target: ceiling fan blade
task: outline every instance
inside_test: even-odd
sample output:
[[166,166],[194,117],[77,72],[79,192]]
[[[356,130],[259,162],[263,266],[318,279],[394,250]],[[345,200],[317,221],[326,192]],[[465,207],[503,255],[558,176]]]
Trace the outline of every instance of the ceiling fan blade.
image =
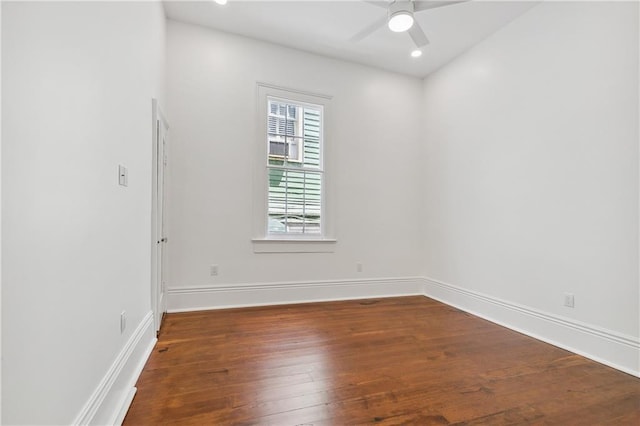
[[350,42],[357,42],[363,39],[371,34],[380,28],[384,27],[387,22],[387,17],[383,16],[350,38]]
[[407,31],[417,47],[420,48],[430,43],[426,35],[416,20],[412,27]]
[[425,1],[414,1],[414,12],[416,12],[447,6],[459,3],[470,1],[471,0],[457,0]]
[[388,1],[380,0],[362,0],[366,3],[370,4],[374,6],[380,7],[386,9],[388,9],[389,5],[389,2]]

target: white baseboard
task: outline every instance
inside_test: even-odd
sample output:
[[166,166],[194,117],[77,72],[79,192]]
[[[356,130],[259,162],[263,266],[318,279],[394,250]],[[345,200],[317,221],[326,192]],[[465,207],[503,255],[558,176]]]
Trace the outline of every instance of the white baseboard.
[[[122,425],[122,424],[135,395],[137,391],[137,387],[131,387],[128,392],[124,395],[124,399],[120,405],[120,409],[115,414],[114,420],[108,424],[118,425]],[[139,376],[142,371],[140,371],[136,376],[136,381]]]
[[153,324],[153,315],[150,311],[143,319],[118,355],[98,386],[74,421],[73,425],[120,425],[135,394],[135,384],[156,342]]
[[591,359],[640,378],[640,340],[636,338],[600,328],[571,319],[562,317],[465,289],[433,279],[424,278],[424,295],[500,325]]
[[316,302],[416,295],[423,295],[423,279],[419,277],[394,278],[293,282],[271,283],[260,283],[197,287],[172,288],[167,291],[167,312],[175,312],[215,309]]

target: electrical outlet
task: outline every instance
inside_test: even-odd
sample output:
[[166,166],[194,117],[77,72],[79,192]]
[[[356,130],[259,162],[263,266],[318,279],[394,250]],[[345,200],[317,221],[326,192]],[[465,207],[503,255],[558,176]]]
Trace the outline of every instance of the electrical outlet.
[[356,263],[356,268],[357,272],[361,273],[362,271],[363,273],[363,264],[361,262],[357,262],[359,263]]
[[118,165],[118,175],[119,185],[124,186],[128,186],[128,171],[126,167],[122,165]]
[[574,308],[574,294],[570,293],[565,293],[564,296],[564,306],[572,308]]
[[210,275],[213,276],[217,276],[219,271],[218,265],[211,265],[210,270]]
[[125,331],[126,327],[126,311],[122,311],[120,315],[120,330],[121,334]]

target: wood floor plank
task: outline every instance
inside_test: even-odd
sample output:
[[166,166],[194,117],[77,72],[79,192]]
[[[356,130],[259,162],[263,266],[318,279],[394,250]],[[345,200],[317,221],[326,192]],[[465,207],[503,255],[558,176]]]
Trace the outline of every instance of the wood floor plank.
[[425,297],[409,297],[249,308],[174,314],[167,314],[158,343],[137,383],[138,390],[125,421],[125,425],[304,425],[400,424],[435,425],[593,424],[638,425],[640,420],[640,379],[507,329]]

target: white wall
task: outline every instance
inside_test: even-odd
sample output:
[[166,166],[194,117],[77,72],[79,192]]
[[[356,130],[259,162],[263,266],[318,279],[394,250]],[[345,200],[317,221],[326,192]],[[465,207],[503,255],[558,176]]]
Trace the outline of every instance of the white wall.
[[[638,221],[638,3],[571,2],[540,4],[425,80],[425,129],[425,254],[426,276],[466,289],[633,338],[637,343],[639,332]],[[575,309],[563,307],[563,292],[575,293]]]
[[[151,97],[162,97],[165,23],[162,7],[159,3],[62,3],[2,2],[2,206],[2,285],[2,353],[3,424],[69,424],[75,420],[142,320],[150,312]],[[129,186],[125,188],[117,185],[117,164],[129,167]],[[122,310],[127,311],[128,327],[121,335],[118,319]]]
[[[421,235],[419,219],[419,180],[421,163],[418,157],[420,111],[423,105],[420,80],[168,20],[167,81],[171,141],[169,166],[170,180],[169,227],[170,263],[169,284],[174,290],[186,287],[254,283],[417,276],[420,271]],[[327,159],[335,186],[333,211],[338,242],[334,253],[259,254],[252,252],[253,162],[256,141],[257,81],[332,96],[332,121],[327,122],[333,156]],[[210,264],[219,264],[219,274],[216,278],[209,275]],[[356,273],[356,262],[363,262],[364,272]]]

